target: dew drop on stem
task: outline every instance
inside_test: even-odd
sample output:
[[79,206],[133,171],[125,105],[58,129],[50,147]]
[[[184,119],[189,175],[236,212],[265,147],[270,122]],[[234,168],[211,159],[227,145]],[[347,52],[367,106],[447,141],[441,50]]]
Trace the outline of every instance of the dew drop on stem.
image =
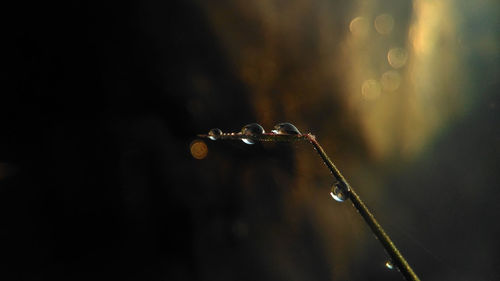
[[221,136],[223,132],[219,129],[218,128],[214,128],[210,130],[208,134],[209,138],[209,139],[214,140],[215,140],[220,136]]
[[[265,133],[265,131],[262,126],[256,123],[252,123],[247,125],[246,125],[242,128],[241,133],[243,135],[248,135],[252,136],[253,135],[259,135]],[[247,138],[243,138],[242,141],[247,144],[254,144],[255,142],[254,140]]]
[[333,184],[330,194],[334,200],[335,200],[338,202],[344,202],[348,197],[347,191],[346,193],[343,188],[340,187],[341,183],[340,182],[336,182],[338,183]]
[[300,132],[293,124],[289,123],[280,123],[275,126],[274,125],[274,130],[271,131],[276,134],[293,135],[297,135],[301,134]]

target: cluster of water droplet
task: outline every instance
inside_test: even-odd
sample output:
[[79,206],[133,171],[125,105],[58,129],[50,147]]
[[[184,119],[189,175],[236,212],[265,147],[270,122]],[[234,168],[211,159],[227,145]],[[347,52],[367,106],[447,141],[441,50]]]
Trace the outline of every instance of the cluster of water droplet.
[[[340,181],[338,181],[332,185],[330,194],[334,200],[338,202],[342,202],[346,201],[349,197],[349,188]],[[301,135],[300,131],[291,123],[280,123],[275,125],[272,133],[280,135]],[[256,123],[251,123],[243,127],[239,135],[248,136],[257,136],[265,133],[264,128],[260,124]],[[229,133],[225,134],[218,128],[214,128],[209,131],[208,136],[209,139],[214,140],[224,135],[236,135],[238,134],[233,133]],[[388,260],[385,264],[386,268],[391,270],[395,267],[391,260]],[[242,138],[243,142],[250,145],[255,143],[254,139],[248,138]]]
[[[301,135],[300,131],[291,123],[280,123],[276,125],[272,131],[274,134],[287,135]],[[241,135],[254,136],[260,135],[265,133],[264,128],[260,124],[256,123],[250,123],[252,124],[245,125],[240,132]],[[208,136],[209,139],[214,140],[225,134],[218,128],[214,128],[209,131]],[[242,138],[242,141],[247,144],[253,144],[256,142],[250,138]],[[230,135],[229,133],[225,135]]]

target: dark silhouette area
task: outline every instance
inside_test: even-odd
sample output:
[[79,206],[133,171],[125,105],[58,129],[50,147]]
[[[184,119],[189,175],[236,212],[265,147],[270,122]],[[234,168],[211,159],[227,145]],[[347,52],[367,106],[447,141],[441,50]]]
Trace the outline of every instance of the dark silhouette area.
[[[8,49],[3,55],[3,86],[0,104],[2,130],[0,153],[4,174],[0,183],[1,229],[1,275],[3,280],[73,280],[106,279],[163,280],[198,280],[193,247],[195,219],[188,201],[202,181],[190,167],[195,160],[190,157],[188,144],[195,134],[223,116],[200,116],[190,113],[187,105],[194,95],[188,80],[191,71],[201,70],[213,73],[214,80],[231,80],[223,83],[226,92],[242,92],[241,86],[233,82],[204,22],[196,8],[184,3],[155,3],[156,7],[147,7],[147,3],[103,3],[72,2],[68,3],[33,3],[27,6],[17,2],[6,9],[4,42]],[[239,104],[238,113],[249,112],[242,95],[219,98],[227,103],[227,115],[235,113],[229,104]],[[147,17],[155,8],[162,9],[162,17]]]
[[[9,51],[4,54],[4,82],[0,105],[2,130],[0,148],[2,167],[0,198],[2,228],[1,275],[3,280],[86,280],[93,279],[168,280],[234,280],[275,279],[273,270],[253,263],[263,254],[237,238],[247,233],[247,222],[241,222],[243,196],[238,188],[243,177],[253,177],[252,182],[265,183],[250,202],[253,222],[271,225],[282,216],[275,205],[279,200],[278,186],[273,179],[273,164],[291,173],[290,146],[278,147],[248,151],[240,143],[228,149],[221,145],[214,147],[231,160],[230,166],[221,165],[222,160],[201,164],[189,154],[189,144],[197,134],[218,123],[237,128],[253,118],[243,85],[233,75],[199,8],[191,3],[177,2],[115,3],[40,3],[28,6],[13,4],[6,10],[8,27],[5,39]],[[259,166],[263,157],[272,161],[250,175],[238,166]],[[206,83],[198,74],[209,75],[210,89],[201,96],[196,85]]]

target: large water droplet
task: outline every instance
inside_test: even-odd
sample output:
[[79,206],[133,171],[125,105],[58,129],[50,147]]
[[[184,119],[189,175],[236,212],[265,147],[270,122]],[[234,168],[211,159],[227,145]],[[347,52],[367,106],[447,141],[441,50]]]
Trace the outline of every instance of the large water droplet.
[[208,138],[212,140],[216,140],[217,138],[217,137],[221,136],[223,132],[219,129],[218,128],[214,128],[210,130],[208,134],[209,137]]
[[334,200],[338,201],[339,202],[343,202],[348,198],[348,194],[340,187],[341,183],[340,182],[336,182],[332,187],[330,194]]
[[[242,128],[241,133],[243,135],[259,135],[265,133],[265,131],[262,126],[256,123],[253,123],[246,125]],[[253,144],[256,142],[254,141],[255,140],[243,138],[242,141],[247,144]]]
[[394,269],[394,265],[391,261],[387,261],[385,264],[386,267],[391,270]]
[[274,130],[272,130],[273,133],[278,134],[283,134],[296,135],[301,134],[299,131],[293,124],[289,123],[281,123],[274,126]]

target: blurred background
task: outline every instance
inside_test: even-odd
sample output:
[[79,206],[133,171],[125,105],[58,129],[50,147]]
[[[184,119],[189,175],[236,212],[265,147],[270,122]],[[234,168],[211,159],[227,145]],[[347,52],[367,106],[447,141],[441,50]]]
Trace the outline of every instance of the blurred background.
[[269,132],[276,123],[292,122],[304,133],[313,133],[384,227],[422,280],[500,280],[500,191],[500,97],[498,92],[500,72],[500,4],[494,0],[334,1],[319,0],[263,1],[147,1],[108,3],[76,1],[60,3],[9,3],[2,8],[2,90],[0,94],[0,272],[2,280],[82,280],[111,279],[150,280],[403,280],[398,271],[386,268],[387,254],[349,202],[337,203],[328,195],[334,179],[308,143],[247,145],[236,141],[211,141],[195,137],[216,126],[226,132],[238,132],[245,124],[259,122]]

